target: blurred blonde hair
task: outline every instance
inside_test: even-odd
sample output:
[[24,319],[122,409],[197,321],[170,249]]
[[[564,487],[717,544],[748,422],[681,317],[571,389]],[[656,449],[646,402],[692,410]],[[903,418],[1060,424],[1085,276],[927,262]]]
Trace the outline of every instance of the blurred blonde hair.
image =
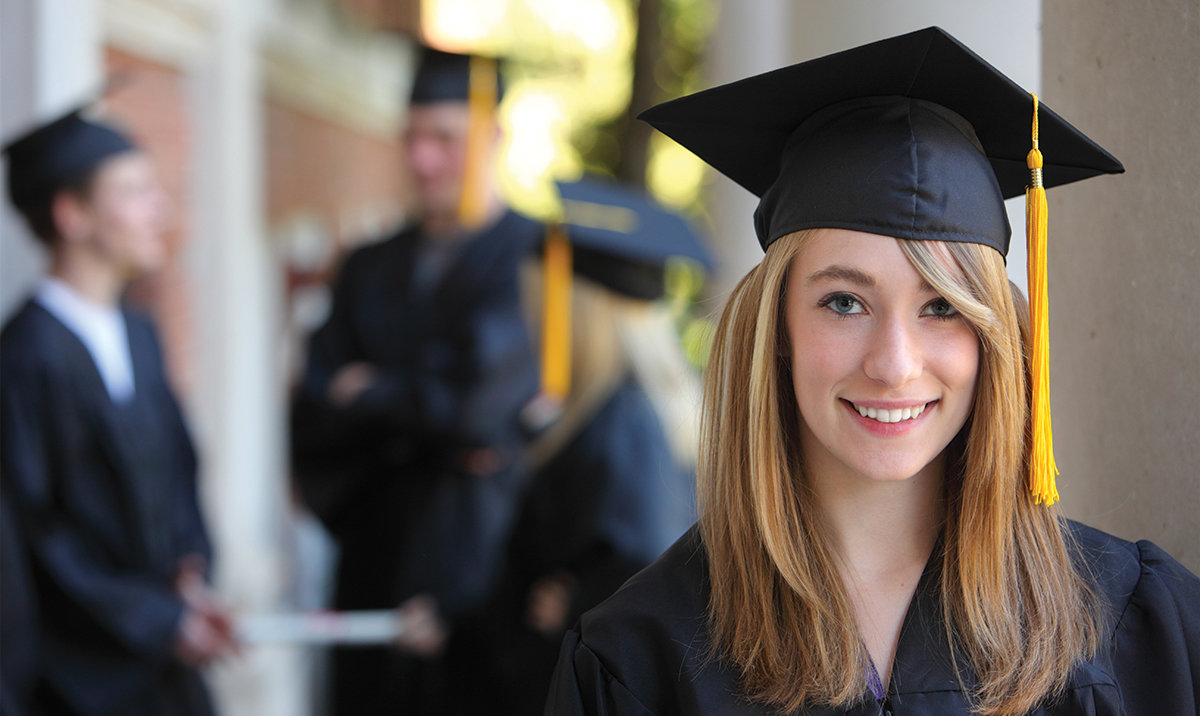
[[[714,640],[713,654],[736,664],[746,697],[787,712],[811,703],[847,707],[866,693],[869,657],[861,640],[852,604],[836,567],[836,557],[806,481],[798,439],[800,418],[792,388],[789,341],[782,315],[788,269],[815,232],[799,231],[770,245],[764,258],[734,289],[720,318],[705,380],[699,471],[700,526],[709,557],[710,586],[709,621]],[[973,413],[948,449],[940,604],[950,640],[947,653],[962,656],[978,682],[971,696],[978,714],[1019,714],[1063,690],[1073,664],[1095,651],[1098,627],[1088,582],[1072,567],[1058,509],[1035,505],[1025,484],[1030,410],[1024,335],[1000,254],[978,244],[897,240],[904,253],[924,279],[965,317],[980,338],[981,354]]]
[[[625,299],[582,277],[575,276],[572,282],[571,299],[571,387],[556,421],[541,432],[527,450],[526,465],[535,470],[556,454],[583,428],[628,374],[629,362],[620,337],[620,316]],[[542,301],[542,267],[540,262],[527,262],[521,269],[523,304],[532,335],[540,337]]]

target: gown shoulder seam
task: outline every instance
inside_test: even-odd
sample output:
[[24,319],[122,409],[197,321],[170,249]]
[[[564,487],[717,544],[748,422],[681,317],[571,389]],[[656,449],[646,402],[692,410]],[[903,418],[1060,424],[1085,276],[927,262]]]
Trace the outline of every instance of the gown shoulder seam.
[[607,665],[603,657],[587,643],[581,630],[579,633],[579,647],[586,649],[595,659],[598,666],[601,670],[602,674],[606,681],[617,686],[644,711],[651,716],[656,716],[656,712],[646,706],[629,688],[621,679],[617,677]]

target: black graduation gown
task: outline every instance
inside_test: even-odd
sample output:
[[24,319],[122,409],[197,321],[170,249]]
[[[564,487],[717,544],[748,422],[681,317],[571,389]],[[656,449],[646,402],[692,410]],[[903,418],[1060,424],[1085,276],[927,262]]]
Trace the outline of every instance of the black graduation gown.
[[[359,249],[346,259],[336,284],[330,318],[311,338],[305,371],[295,397],[292,418],[293,468],[302,497],[334,535],[340,547],[335,606],[341,609],[389,608],[417,593],[431,593],[450,617],[478,608],[493,590],[523,483],[517,459],[524,440],[517,415],[538,388],[537,362],[519,303],[519,263],[541,240],[542,226],[509,211],[493,226],[466,240],[433,286],[417,286],[422,239],[419,227],[409,227],[388,240]],[[374,709],[393,712],[410,696],[383,693],[415,681],[433,682],[438,676],[397,655],[369,649],[340,651],[335,660],[335,700],[338,712],[362,714]],[[342,366],[359,360],[373,365],[379,378],[350,406],[338,407],[326,399],[329,382]],[[461,459],[468,450],[487,447],[499,458],[494,471],[479,475],[463,469]]]
[[[707,560],[696,530],[692,530],[654,564],[636,576],[606,603],[588,613],[565,639],[545,713],[601,715],[766,714],[773,712],[739,698],[735,673],[723,662],[704,661],[710,641],[705,626]],[[1042,715],[1109,714],[1186,716],[1196,714],[1200,696],[1200,581],[1151,542],[1130,543],[1072,522],[1087,568],[1096,576],[1102,596],[1111,610],[1113,625],[1094,660],[1076,667],[1063,699],[1043,705],[1031,713]],[[949,662],[944,627],[936,617],[938,569],[931,559],[903,624],[889,691],[891,714],[969,714],[969,708]],[[861,706],[844,712],[821,707],[798,711],[812,716],[834,714],[874,715],[883,713],[883,706],[866,695]]]
[[0,716],[21,716],[27,713],[29,701],[37,678],[38,652],[36,599],[33,594],[24,541],[17,526],[15,512],[7,495],[6,482],[0,476]]
[[184,606],[172,589],[181,558],[192,553],[208,559],[210,548],[198,507],[195,488],[196,457],[180,411],[165,378],[157,339],[150,322],[128,310],[124,313],[135,381],[135,396],[128,404],[114,404],[86,347],[65,325],[31,300],[13,317],[0,336],[0,404],[3,480],[27,554],[37,602],[41,662],[33,712],[92,714],[209,714],[209,702],[199,675],[174,659],[171,651]]
[[574,582],[567,625],[612,594],[628,578],[654,560],[680,536],[694,520],[693,473],[675,461],[657,415],[646,394],[633,378],[624,379],[585,426],[532,477],[508,551],[508,569],[500,595],[489,614],[486,643],[455,643],[458,650],[477,649],[485,664],[473,679],[490,679],[490,685],[472,691],[487,700],[461,712],[525,715],[540,711],[558,655],[561,634],[548,638],[525,624],[529,592],[535,580],[563,572]]

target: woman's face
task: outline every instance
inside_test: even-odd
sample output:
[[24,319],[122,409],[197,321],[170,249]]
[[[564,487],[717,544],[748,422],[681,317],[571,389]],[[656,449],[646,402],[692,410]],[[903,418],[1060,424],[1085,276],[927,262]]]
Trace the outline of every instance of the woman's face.
[[[917,272],[893,238],[848,230],[825,229],[818,231],[792,261],[786,292],[786,327],[790,336],[793,384],[801,419],[801,443],[807,472],[821,478],[842,476],[873,481],[900,481],[943,466],[939,457],[970,415],[979,365],[979,344],[973,329]],[[958,271],[947,253],[946,265]]]

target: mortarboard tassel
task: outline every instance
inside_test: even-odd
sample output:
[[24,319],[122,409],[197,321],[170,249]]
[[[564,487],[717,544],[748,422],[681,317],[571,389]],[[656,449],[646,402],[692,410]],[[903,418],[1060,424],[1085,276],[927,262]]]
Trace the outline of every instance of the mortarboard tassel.
[[1031,316],[1032,446],[1030,462],[1030,488],[1036,503],[1050,505],[1058,501],[1059,497],[1054,481],[1058,473],[1053,454],[1049,383],[1047,256],[1047,202],[1043,179],[1043,159],[1039,149],[1038,134],[1038,98],[1033,94],[1032,148],[1027,156],[1027,165],[1031,171],[1031,183],[1026,192],[1028,268],[1028,282]]
[[572,249],[562,224],[552,221],[547,227],[544,255],[544,272],[542,339],[542,395],[564,401],[570,389],[571,371],[571,297],[572,275]]
[[469,88],[468,93],[469,125],[466,150],[467,156],[458,212],[460,222],[465,228],[474,229],[480,228],[486,219],[487,205],[487,163],[490,159],[489,148],[497,102],[497,64],[493,58],[471,56],[469,67]]

